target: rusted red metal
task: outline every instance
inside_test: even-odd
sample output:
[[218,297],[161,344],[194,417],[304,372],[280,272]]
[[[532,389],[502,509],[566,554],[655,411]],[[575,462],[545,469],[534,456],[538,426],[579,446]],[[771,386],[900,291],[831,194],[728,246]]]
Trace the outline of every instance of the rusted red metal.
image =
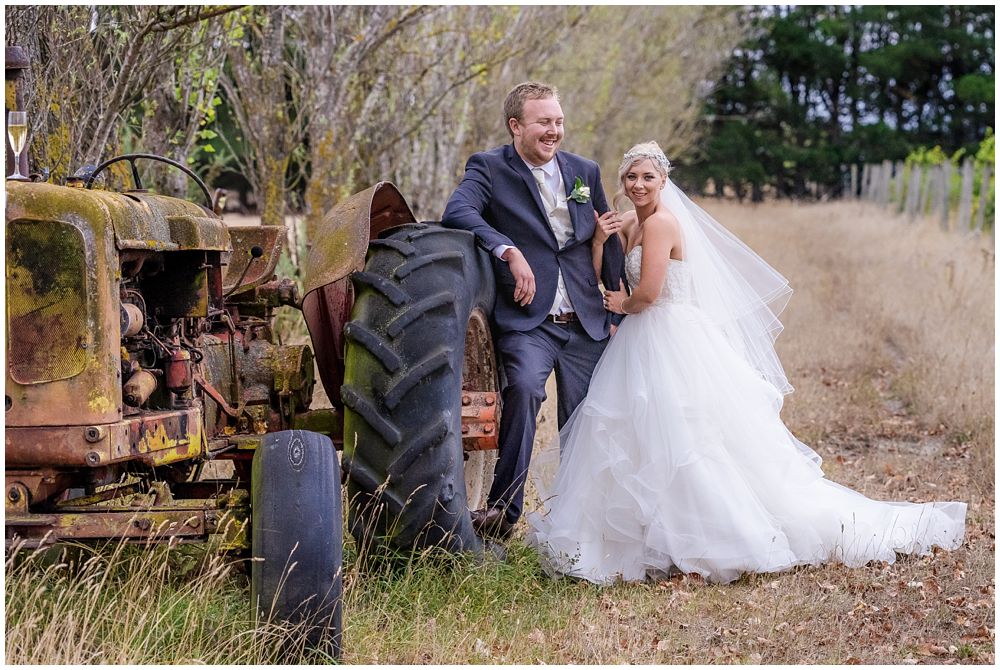
[[165,378],[165,384],[167,389],[176,394],[180,394],[190,390],[192,383],[192,368],[191,355],[188,350],[178,348],[172,355],[166,367]]
[[201,541],[214,533],[223,533],[223,549],[249,548],[246,526],[249,518],[249,496],[245,488],[236,488],[238,479],[214,483],[202,482],[203,495],[196,497],[175,497],[173,488],[164,482],[153,482],[146,491],[140,483],[112,486],[94,494],[63,501],[41,513],[30,513],[26,507],[10,503],[12,491],[20,491],[18,485],[8,486],[6,514],[6,544],[36,547],[68,540],[82,541],[111,538],[144,543],[171,541]]
[[344,278],[307,294],[303,300],[302,309],[317,360],[321,381],[332,404],[339,412],[343,412],[343,405],[340,395],[340,387],[343,383],[345,366],[345,342],[342,328],[349,320],[354,301],[353,287],[348,279]]
[[148,412],[112,424],[84,426],[7,427],[5,433],[5,451],[7,467],[96,467],[129,460],[139,460],[151,465],[161,465],[194,458],[204,452],[200,408],[195,407],[170,411]]
[[352,272],[363,268],[369,241],[375,238],[385,229],[406,223],[413,223],[416,219],[402,195],[391,182],[379,182],[369,188],[353,195],[336,205],[326,214],[312,237],[312,245],[305,262],[304,293],[309,293],[348,277]]
[[140,369],[133,373],[123,387],[123,402],[131,407],[139,407],[145,404],[149,397],[156,391],[157,385],[157,378],[152,372]]
[[210,384],[200,375],[194,375],[193,380],[220,408],[226,414],[232,418],[239,418],[241,412],[235,408],[231,407],[221,393]]
[[494,392],[481,392],[463,391],[461,412],[462,418],[461,428],[463,447],[464,451],[472,451],[498,449],[498,420],[497,403],[498,394]]
[[40,468],[32,470],[21,470],[9,469],[5,471],[5,509],[7,514],[26,513],[29,504],[34,504],[56,498],[75,483],[79,483],[80,477],[75,473],[54,468]]
[[497,370],[497,361],[487,316],[481,310],[475,310],[471,315],[467,326],[463,367],[462,426],[463,450],[470,451],[497,449],[500,413],[500,399]]
[[284,226],[261,226],[230,226],[228,230],[233,250],[223,282],[224,293],[240,293],[260,285],[269,280],[273,275],[285,243],[286,232]]
[[89,511],[15,515],[8,514],[5,519],[8,547],[15,542],[23,542],[23,546],[36,547],[71,540],[89,540],[111,538],[121,538],[133,541],[160,542],[175,538],[202,540],[217,530],[218,513],[204,508],[203,501],[197,501],[200,507],[189,509],[164,509],[160,508],[145,510],[130,509],[107,511]]

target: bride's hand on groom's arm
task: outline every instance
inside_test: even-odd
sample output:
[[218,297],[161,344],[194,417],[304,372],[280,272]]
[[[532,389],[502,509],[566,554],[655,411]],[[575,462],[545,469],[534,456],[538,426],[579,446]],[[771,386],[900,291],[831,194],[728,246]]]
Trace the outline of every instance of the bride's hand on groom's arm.
[[535,296],[536,288],[533,271],[522,253],[515,247],[511,247],[504,252],[502,259],[506,261],[515,281],[515,285],[513,297],[516,302],[523,307],[529,305]]
[[628,314],[624,306],[625,301],[629,298],[628,293],[623,289],[615,291],[611,290],[605,290],[604,295],[604,306],[607,311],[617,314]]
[[592,245],[597,246],[602,246],[611,236],[620,232],[622,228],[622,217],[616,210],[610,210],[604,214],[598,217],[596,210],[594,214],[595,216],[596,225],[592,241]]

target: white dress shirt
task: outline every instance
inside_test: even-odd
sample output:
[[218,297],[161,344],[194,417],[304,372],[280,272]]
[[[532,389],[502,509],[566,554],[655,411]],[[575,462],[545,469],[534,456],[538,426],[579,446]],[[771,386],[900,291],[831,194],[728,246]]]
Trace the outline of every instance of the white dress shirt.
[[[557,161],[555,157],[540,167],[534,166],[521,158],[530,171],[537,167],[543,171],[545,184],[556,198],[556,208],[565,210],[562,216],[556,217],[550,216],[548,220],[559,246],[563,246],[573,233],[572,227],[569,222],[567,198],[561,172],[558,167]],[[558,277],[557,289],[554,301],[548,313],[555,315],[574,311],[560,270]],[[511,246],[502,244],[493,249],[493,254],[502,260],[502,256]]]

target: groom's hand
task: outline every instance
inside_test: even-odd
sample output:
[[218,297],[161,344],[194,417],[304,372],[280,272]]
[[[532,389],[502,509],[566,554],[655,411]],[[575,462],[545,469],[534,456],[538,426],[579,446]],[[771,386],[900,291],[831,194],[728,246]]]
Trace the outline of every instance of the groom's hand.
[[502,259],[506,261],[515,281],[515,287],[513,297],[515,301],[523,307],[529,305],[535,296],[536,288],[534,275],[530,266],[521,252],[514,246],[504,252]]

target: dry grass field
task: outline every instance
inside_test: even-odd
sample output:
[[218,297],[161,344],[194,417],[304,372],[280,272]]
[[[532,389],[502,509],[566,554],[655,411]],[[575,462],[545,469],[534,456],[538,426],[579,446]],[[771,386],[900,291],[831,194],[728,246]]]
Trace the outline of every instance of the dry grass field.
[[[877,499],[914,501],[959,500],[969,503],[966,542],[959,550],[851,570],[834,565],[771,575],[753,575],[720,587],[691,578],[602,588],[570,580],[543,577],[535,554],[515,536],[505,561],[476,562],[424,553],[401,561],[361,561],[352,542],[346,543],[344,661],[351,663],[447,664],[570,663],[946,664],[994,662],[995,604],[994,369],[994,240],[943,232],[928,223],[911,223],[875,207],[856,203],[742,205],[709,201],[704,206],[788,277],[796,292],[782,318],[786,327],[777,347],[796,392],[788,397],[782,414],[791,431],[818,451],[828,477]],[[96,564],[76,578],[65,568],[31,560],[6,569],[6,659],[8,663],[255,663],[275,661],[282,633],[294,643],[295,632],[261,628],[246,618],[246,581],[212,561],[185,567],[159,558],[162,569]],[[552,392],[543,412],[537,447],[543,456],[555,436]],[[292,660],[323,662],[324,658],[298,652]],[[137,569],[154,575],[136,578]]]
[[[630,640],[642,651],[615,656],[613,639],[599,652],[586,626],[599,622],[583,616],[577,634],[582,648],[571,662],[695,662],[828,663],[992,662],[994,653],[995,489],[994,485],[995,261],[993,240],[945,232],[926,222],[912,223],[867,203],[741,205],[708,200],[702,205],[787,277],[795,292],[782,318],[785,327],[777,348],[795,392],[787,397],[782,415],[791,431],[821,454],[827,476],[872,498],[905,501],[960,500],[969,503],[966,545],[959,551],[856,570],[833,566],[773,576],[751,577],[727,587],[706,586],[690,580],[658,585],[667,595],[649,588],[618,587],[630,602],[616,602],[616,609],[642,624]],[[552,380],[536,450],[551,449],[556,430]],[[622,633],[613,616],[597,629]],[[657,652],[640,642],[656,637]]]

